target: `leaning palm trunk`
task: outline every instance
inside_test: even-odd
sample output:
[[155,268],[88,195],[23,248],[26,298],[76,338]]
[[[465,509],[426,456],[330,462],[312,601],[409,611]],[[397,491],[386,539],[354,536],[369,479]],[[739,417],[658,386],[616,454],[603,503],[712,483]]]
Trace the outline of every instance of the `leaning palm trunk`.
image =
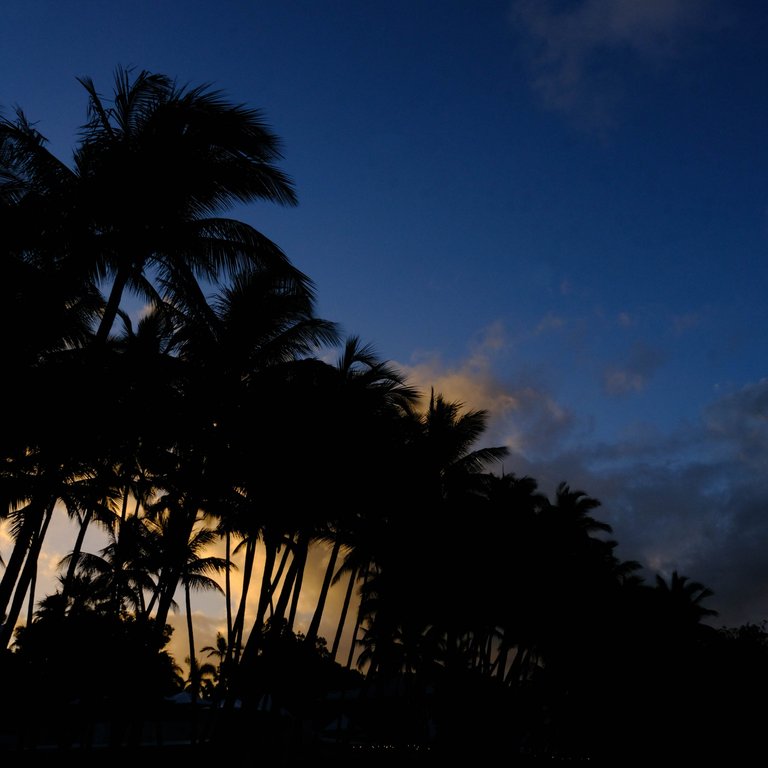
[[295,555],[297,566],[295,570],[295,575],[292,592],[290,610],[286,627],[288,631],[293,632],[298,608],[299,597],[300,597],[308,557],[310,538],[308,534],[300,534]]
[[233,661],[238,664],[242,645],[242,640],[245,617],[246,603],[252,576],[255,559],[256,542],[255,538],[250,538],[245,541],[245,557],[239,606],[233,623],[231,632],[227,639],[227,668]]
[[331,658],[335,662],[338,652],[340,643],[347,617],[358,572],[356,568],[352,568],[350,572],[344,600],[340,614],[334,639],[331,651]]
[[338,536],[334,542],[324,576],[316,608],[306,634],[306,640],[309,645],[313,644],[318,636],[320,624],[332,581],[337,561],[341,547],[341,541]]
[[4,617],[23,567],[32,545],[35,535],[43,519],[42,509],[32,502],[23,511],[23,518],[21,526],[15,540],[14,546],[0,583],[0,617]]
[[[284,579],[279,595],[278,599],[274,606],[271,617],[272,624],[276,625],[283,621],[289,605],[289,600],[297,578],[297,572],[299,568],[300,560],[294,548],[292,554],[292,558]],[[263,622],[259,625],[259,629],[263,626]],[[278,585],[274,584],[273,589]]]
[[55,507],[55,501],[51,501],[45,511],[43,521],[41,526],[34,536],[29,548],[24,566],[14,593],[14,598],[4,623],[0,628],[0,649],[4,649],[9,646],[13,636],[13,631],[17,622],[23,606],[26,594],[36,575],[39,554]]
[[[347,669],[351,669],[358,640],[357,640],[361,625],[363,616],[362,611],[362,601],[358,607],[357,614],[350,645],[346,666]],[[366,566],[363,572],[361,590],[364,589],[369,577],[370,569]]]
[[62,613],[66,611],[67,600],[71,591],[85,538],[93,512],[92,508],[89,506],[86,510],[81,520],[76,540],[73,549],[71,553],[67,570],[62,586],[61,595],[62,593],[61,608]]

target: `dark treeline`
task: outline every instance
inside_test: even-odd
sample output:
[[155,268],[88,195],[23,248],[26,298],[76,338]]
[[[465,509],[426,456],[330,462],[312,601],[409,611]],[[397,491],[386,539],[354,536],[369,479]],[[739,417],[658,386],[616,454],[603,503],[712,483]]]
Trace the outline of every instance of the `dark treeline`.
[[[239,203],[297,204],[293,183],[279,168],[280,143],[258,111],[234,104],[209,87],[183,87],[163,75],[118,69],[109,99],[83,77],[88,109],[70,165],[50,154],[44,138],[20,110],[0,120],[0,285],[5,368],[0,513],[12,535],[0,578],[1,747],[35,746],[38,724],[56,724],[60,747],[89,746],[95,722],[107,719],[113,744],[129,743],[174,693],[215,705],[205,734],[210,743],[263,750],[281,729],[258,729],[265,699],[294,726],[279,744],[312,742],[340,711],[346,720],[337,738],[428,745],[437,750],[506,750],[505,754],[617,760],[732,756],[755,747],[765,711],[748,692],[765,690],[768,637],[760,626],[714,629],[709,588],[681,574],[645,579],[639,563],[620,560],[611,528],[597,516],[601,502],[564,481],[548,495],[533,478],[502,472],[505,447],[480,447],[488,416],[435,392],[421,393],[359,337],[343,338],[336,324],[316,316],[313,282],[264,234],[225,213]],[[55,515],[69,515],[76,533],[53,594],[36,595],[35,581],[49,526]],[[222,592],[227,626],[211,647],[196,644],[191,597],[199,589]],[[319,545],[328,553],[327,567],[312,621],[299,627],[297,615],[308,560]],[[179,661],[169,654],[169,615],[184,603],[189,656]],[[123,309],[128,295],[144,299],[150,310],[135,325]],[[89,528],[104,536],[104,548],[86,551]],[[337,694],[353,703],[334,711]]]

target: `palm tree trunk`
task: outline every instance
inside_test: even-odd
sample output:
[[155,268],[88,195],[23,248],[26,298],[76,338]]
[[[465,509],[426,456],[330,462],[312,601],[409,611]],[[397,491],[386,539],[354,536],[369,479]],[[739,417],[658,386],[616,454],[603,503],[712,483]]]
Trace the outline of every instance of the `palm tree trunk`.
[[228,644],[232,640],[232,603],[231,580],[231,570],[232,566],[231,551],[231,532],[227,529],[225,532],[225,558],[227,562],[227,567],[225,573],[225,592],[226,624]]
[[190,675],[190,692],[194,702],[197,697],[199,685],[199,671],[195,654],[194,633],[191,606],[191,591],[188,582],[185,581],[184,586],[187,630],[188,634]]
[[[359,605],[357,613],[351,641],[346,665],[346,669],[351,669],[357,642],[357,638],[362,621],[362,616],[361,605]],[[362,585],[364,586],[367,582],[369,571],[368,566],[366,566],[362,575]]]
[[36,560],[35,563],[30,581],[27,614],[27,627],[32,623],[34,616],[35,596],[35,592],[38,570],[38,564]]
[[[260,601],[254,622],[244,647],[241,661],[244,666],[250,663],[250,659],[254,656],[261,640],[267,606],[272,600],[272,595],[277,587],[277,581],[273,579],[267,579],[267,573],[265,568],[264,578],[269,590],[269,600]],[[296,580],[298,565],[295,553],[285,578],[272,618],[273,626],[278,626],[285,615],[285,610],[288,606],[288,600],[292,587]]]
[[25,561],[34,540],[35,533],[42,519],[42,510],[31,502],[26,509],[21,527],[0,583],[0,619],[4,616]]
[[[278,624],[285,616],[286,610],[288,607],[290,595],[296,581],[297,571],[299,567],[298,542],[293,542],[291,549],[293,557],[287,571],[281,588],[279,597],[274,609],[272,616],[273,623]],[[277,588],[277,584],[273,584],[273,590]]]
[[93,511],[90,505],[85,512],[80,524],[77,537],[73,549],[71,553],[67,571],[62,587],[62,601],[61,599],[62,612],[66,611],[66,602],[71,590],[85,537]]
[[299,535],[297,543],[297,551],[295,554],[297,566],[295,570],[295,576],[290,611],[286,627],[288,631],[293,632],[299,599],[303,581],[308,554],[310,541],[310,535],[302,531]]
[[339,647],[350,604],[357,573],[357,569],[353,568],[350,573],[344,600],[340,614],[334,639],[331,651],[331,658],[335,662]]
[[242,639],[245,617],[246,603],[254,566],[256,546],[256,538],[248,538],[245,543],[246,547],[240,600],[238,610],[233,623],[232,634],[228,637],[227,656],[227,664],[233,661],[238,663],[242,648]]
[[266,556],[256,613],[256,618],[251,631],[251,636],[260,634],[261,630],[263,626],[267,608],[271,602],[271,598],[274,587],[273,575],[277,558],[277,548],[265,542],[266,548]]
[[31,543],[27,557],[16,588],[11,606],[3,624],[0,628],[0,649],[5,649],[9,647],[13,636],[13,632],[22,608],[26,594],[36,572],[38,558],[46,532],[54,511],[55,501],[50,503],[44,517],[42,525]]
[[273,601],[275,591],[285,570],[290,554],[290,548],[286,545],[283,550],[283,553],[277,570],[271,583],[269,593],[269,601],[270,617],[274,616],[275,608]]
[[332,580],[336,564],[341,547],[341,540],[337,538],[334,543],[325,572],[323,581],[318,599],[317,605],[306,635],[306,641],[311,645],[314,643],[319,631],[319,627]]
[[105,344],[107,340],[117,315],[123,292],[129,275],[127,270],[120,269],[115,276],[107,303],[104,310],[100,323],[95,336],[95,344],[100,345]]

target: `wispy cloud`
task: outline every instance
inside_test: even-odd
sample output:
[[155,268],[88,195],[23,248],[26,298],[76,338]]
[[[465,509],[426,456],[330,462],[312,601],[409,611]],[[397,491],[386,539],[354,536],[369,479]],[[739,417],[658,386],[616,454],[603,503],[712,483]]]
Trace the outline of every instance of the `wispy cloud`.
[[728,395],[710,405],[704,415],[706,427],[712,436],[732,447],[733,456],[743,463],[756,469],[768,467],[768,378],[749,385],[734,393]]
[[650,378],[664,362],[664,356],[660,350],[643,343],[638,342],[631,349],[627,360],[621,365],[608,366],[603,373],[603,387],[606,394],[613,396],[621,396],[641,392],[645,389]]
[[494,371],[494,358],[510,346],[502,324],[494,324],[484,331],[465,359],[455,364],[447,365],[436,352],[418,353],[410,363],[395,363],[411,384],[427,394],[432,389],[444,395],[448,400],[461,402],[471,409],[490,409],[498,416],[515,410],[520,406],[517,397],[498,380]]
[[683,55],[687,44],[702,30],[713,23],[712,0],[583,0],[564,5],[547,0],[514,0],[509,18],[523,32],[529,45],[532,85],[548,108],[577,115],[595,124],[610,122],[614,100],[624,85],[618,78],[614,54],[629,55],[648,63],[667,63]]
[[672,316],[672,326],[676,335],[681,335],[698,327],[702,321],[702,317],[700,313],[694,312],[690,312]]
[[[404,372],[409,382],[425,393],[432,389],[444,395],[446,399],[464,404],[467,409],[488,411],[490,418],[486,444],[507,445],[516,455],[532,457],[558,443],[573,427],[572,413],[555,399],[544,386],[529,375],[522,375],[515,381],[501,380],[498,375],[498,357],[507,353],[514,345],[506,336],[502,324],[496,324],[486,330],[464,360],[448,364],[437,354],[422,355],[410,364],[396,364]],[[558,328],[561,324],[556,318],[550,317],[543,322],[547,327]]]

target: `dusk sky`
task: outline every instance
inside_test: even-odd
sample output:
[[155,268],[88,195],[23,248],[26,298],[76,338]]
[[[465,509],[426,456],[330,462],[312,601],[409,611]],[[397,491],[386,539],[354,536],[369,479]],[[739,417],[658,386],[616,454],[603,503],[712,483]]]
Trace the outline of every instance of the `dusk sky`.
[[489,409],[489,429],[478,447],[506,444],[512,451],[502,470],[535,478],[550,498],[561,479],[603,502],[594,515],[613,526],[619,558],[641,560],[650,576],[678,571],[714,590],[707,606],[718,610],[717,626],[768,620],[768,4],[760,0],[393,0],[387,3],[317,0],[266,2],[4,0],[0,9],[0,103],[6,116],[18,105],[68,163],[86,110],[86,94],[76,77],[87,76],[109,97],[117,65],[163,73],[189,85],[212,84],[233,101],[258,108],[282,142],[285,170],[295,182],[300,205],[284,209],[268,203],[233,212],[276,242],[317,287],[317,315],[338,322],[345,335],[359,335],[428,395],[430,386],[471,409]]

